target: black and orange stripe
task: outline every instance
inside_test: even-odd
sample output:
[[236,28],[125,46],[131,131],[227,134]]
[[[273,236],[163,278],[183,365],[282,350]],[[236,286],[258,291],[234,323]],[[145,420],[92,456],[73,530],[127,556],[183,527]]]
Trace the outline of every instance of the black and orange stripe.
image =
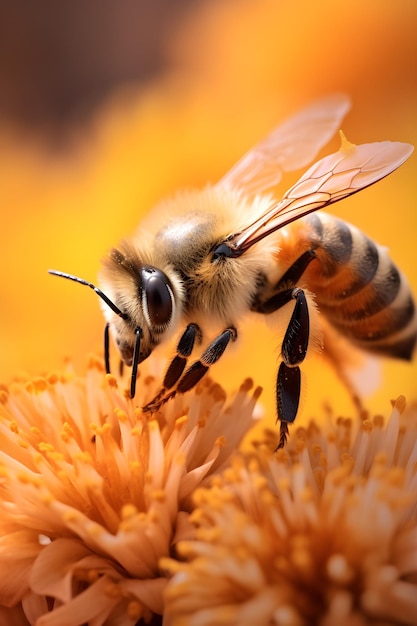
[[385,248],[375,243],[357,228],[322,211],[302,218],[296,227],[302,248],[314,250],[317,260],[309,265],[303,277],[307,288],[315,294],[319,310],[337,330],[361,348],[396,358],[411,359],[417,338],[417,313],[407,280],[390,259]]

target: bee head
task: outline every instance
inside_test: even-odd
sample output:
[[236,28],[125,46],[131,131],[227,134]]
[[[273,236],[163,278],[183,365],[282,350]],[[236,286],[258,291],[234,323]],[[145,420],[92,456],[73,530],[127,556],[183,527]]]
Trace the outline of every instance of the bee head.
[[135,396],[135,385],[137,366],[152,353],[153,349],[175,331],[182,301],[181,285],[176,276],[172,276],[148,262],[143,261],[134,247],[127,243],[120,249],[113,249],[104,260],[100,278],[102,289],[83,279],[69,274],[49,269],[51,274],[69,279],[92,288],[101,299],[102,309],[106,320],[105,351],[106,371],[110,372],[109,361],[108,332],[110,331],[118,348],[122,361],[133,368],[132,374],[131,397]]
[[140,352],[137,358],[139,363],[146,359],[157,345],[166,339],[175,330],[179,312],[179,302],[181,302],[181,289],[176,276],[172,276],[170,269],[166,272],[152,264],[150,259],[145,259],[134,246],[125,241],[119,249],[113,249],[104,260],[100,278],[100,286],[122,314],[116,312],[102,298],[102,308],[123,361],[128,365],[132,365],[137,334],[141,334]]

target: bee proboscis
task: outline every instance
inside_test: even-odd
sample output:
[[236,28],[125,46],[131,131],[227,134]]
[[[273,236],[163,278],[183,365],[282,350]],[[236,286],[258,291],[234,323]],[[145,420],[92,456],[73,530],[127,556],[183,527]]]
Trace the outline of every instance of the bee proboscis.
[[[159,207],[150,226],[145,223],[135,236],[111,250],[104,260],[99,279],[100,288],[78,277],[53,270],[49,272],[92,287],[100,297],[105,317],[105,363],[109,373],[109,331],[113,336],[123,363],[132,366],[130,396],[135,396],[138,365],[159,345],[178,333],[176,353],[167,368],[160,392],[144,409],[154,412],[177,393],[184,393],[194,387],[237,337],[239,321],[249,312],[272,315],[290,307],[289,321],[281,345],[281,358],[276,381],[277,419],[281,421],[278,448],[285,446],[289,425],[297,416],[301,387],[301,365],[319,332],[317,319],[310,314],[315,305],[334,330],[362,349],[397,358],[410,359],[417,338],[417,319],[413,300],[406,280],[390,259],[385,249],[375,243],[354,226],[318,210],[361,190],[391,173],[411,155],[413,147],[405,143],[385,141],[355,146],[343,139],[339,151],[320,159],[278,200],[269,193],[279,182],[284,172],[297,170],[311,162],[329,139],[335,134],[350,106],[346,95],[332,95],[316,102],[291,117],[251,150],[217,183],[202,190],[185,192]],[[197,348],[201,354],[190,364],[190,358]]]

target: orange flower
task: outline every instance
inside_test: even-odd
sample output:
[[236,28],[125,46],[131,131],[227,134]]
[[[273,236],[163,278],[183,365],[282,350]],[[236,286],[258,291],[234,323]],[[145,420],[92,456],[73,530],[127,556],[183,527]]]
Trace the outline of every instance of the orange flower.
[[[221,387],[207,380],[193,392],[166,404],[161,411],[149,419],[120,388],[114,376],[104,376],[100,365],[93,358],[84,379],[70,374],[50,376],[12,385],[1,392],[0,421],[0,618],[8,619],[7,623],[43,626],[78,626],[82,624],[131,625],[142,619],[149,620],[163,611],[162,593],[167,581],[158,564],[160,558],[169,556],[177,540],[191,535],[192,528],[188,521],[191,493],[226,463],[253,421],[252,412],[260,390],[250,394],[251,383],[247,380],[232,400],[226,403],[226,396]],[[149,377],[139,384],[140,403],[144,403],[156,392],[156,382]]]
[[194,540],[179,542],[178,551],[184,562],[165,559],[160,564],[174,575],[166,590],[165,624],[170,626],[253,625],[307,626],[313,624],[345,626],[417,624],[417,509],[416,504],[417,468],[417,411],[404,412],[404,398],[399,398],[394,404],[391,416],[385,427],[381,417],[364,420],[355,434],[352,421],[342,419],[322,429],[312,424],[292,435],[287,450],[273,457],[270,443],[259,445],[257,454],[239,458],[220,476],[213,478],[211,487],[199,490],[195,497],[196,509],[191,517],[198,531]]

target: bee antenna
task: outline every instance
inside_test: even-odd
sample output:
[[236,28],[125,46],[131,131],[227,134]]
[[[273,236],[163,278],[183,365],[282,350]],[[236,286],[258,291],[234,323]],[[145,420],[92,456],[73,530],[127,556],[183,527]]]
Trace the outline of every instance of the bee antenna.
[[111,308],[113,312],[125,320],[129,319],[128,315],[120,310],[101,290],[92,283],[85,280],[79,277],[63,272],[55,270],[48,270],[49,274],[71,280],[78,283],[89,287],[94,290],[99,297]]

